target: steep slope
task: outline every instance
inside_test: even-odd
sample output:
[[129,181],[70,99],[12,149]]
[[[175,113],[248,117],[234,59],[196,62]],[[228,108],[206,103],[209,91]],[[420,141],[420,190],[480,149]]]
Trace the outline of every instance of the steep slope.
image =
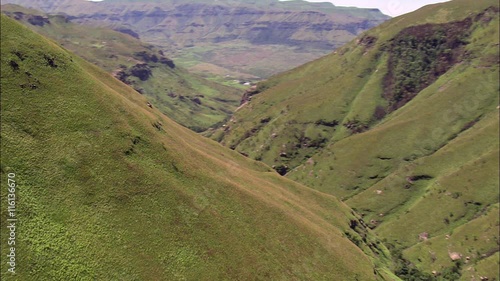
[[26,10],[19,6],[13,5],[2,5],[2,12],[19,21],[34,30],[57,41],[63,46],[104,69],[146,96],[150,102],[168,116],[183,125],[197,131],[203,131],[225,120],[239,105],[240,91],[233,88],[220,85],[189,73],[164,55],[162,51],[131,36],[108,29],[78,25],[73,23],[65,16],[60,15],[56,16],[46,15],[40,12]]
[[[200,136],[165,117],[156,109],[148,107],[146,99],[131,88],[99,69],[14,21],[1,15],[1,177],[3,186],[7,186],[7,178],[14,179],[17,186],[15,191],[17,235],[15,240],[16,276],[10,275],[5,258],[10,251],[9,247],[2,247],[1,280],[269,280],[379,280],[392,276],[385,266],[388,255],[383,245],[375,239],[348,207],[333,197],[312,190],[277,175],[265,165],[255,162]],[[6,245],[8,211],[2,207],[1,214],[2,245]],[[7,189],[2,187],[0,200],[7,202]]]
[[[498,162],[499,18],[497,1],[473,1],[456,0],[448,3],[429,6],[413,13],[396,18],[364,34],[335,53],[265,81],[246,93],[243,105],[225,126],[212,134],[213,138],[249,157],[261,160],[288,177],[324,192],[340,197],[364,216],[364,220],[398,252],[404,250],[402,258],[409,258],[412,264],[429,273],[433,270],[440,272],[452,265],[448,253],[460,250],[464,259],[469,254],[468,267],[473,269],[498,251],[498,228],[498,216],[491,216],[489,234],[484,234],[476,226],[488,214],[497,212],[499,191]],[[478,238],[465,241],[450,240],[439,244],[424,240],[426,236],[442,238],[458,229]],[[436,258],[428,258],[428,250],[436,254]],[[486,272],[498,279],[497,271]],[[463,277],[470,273],[464,265]]]
[[262,77],[289,69],[326,54],[349,41],[361,32],[379,24],[389,18],[375,9],[342,8],[336,7],[329,3],[311,3],[304,1],[289,1],[267,0],[263,1],[231,0],[219,1],[179,0],[155,1],[150,0],[132,1],[105,1],[96,3],[74,0],[39,0],[7,0],[3,3],[13,3],[35,8],[52,13],[62,12],[74,17],[74,20],[85,24],[102,25],[135,32],[145,41],[171,49],[169,53],[175,53],[174,59],[183,65],[192,67],[198,71],[203,65],[205,70],[215,71],[214,65],[225,68],[233,72],[250,74]]

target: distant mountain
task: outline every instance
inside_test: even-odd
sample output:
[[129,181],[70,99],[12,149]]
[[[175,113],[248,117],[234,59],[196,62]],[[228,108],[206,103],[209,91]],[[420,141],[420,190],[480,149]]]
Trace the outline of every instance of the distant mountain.
[[[263,164],[244,157],[173,122],[156,109],[148,107],[146,98],[100,69],[78,57],[6,16],[1,15],[1,158],[0,175],[3,183],[16,184],[16,205],[15,276],[6,270],[10,267],[5,257],[12,252],[11,247],[2,247],[1,280],[331,280],[393,280],[387,249],[349,208],[334,197],[320,193],[281,177]],[[9,237],[7,208],[1,208],[1,237]],[[7,202],[6,188],[2,188],[2,201]]]
[[72,20],[88,25],[106,26],[136,34],[146,42],[168,48],[175,58],[183,64],[199,71],[215,72],[218,66],[231,70],[227,73],[245,73],[260,76],[265,76],[289,69],[326,54],[346,43],[362,32],[381,23],[389,18],[376,9],[367,9],[336,7],[329,3],[311,3],[304,1],[280,1],[276,0],[254,1],[240,1],[232,0],[220,1],[178,0],[156,1],[149,0],[133,1],[120,1],[108,0],[100,2],[91,2],[75,0],[7,0],[2,3],[12,3],[43,10],[50,13],[64,13],[71,16]]
[[16,5],[7,4],[2,6],[2,12],[19,21],[30,28],[55,40],[63,46],[109,72],[122,81],[130,85],[142,94],[146,96],[151,104],[177,122],[198,132],[203,131],[220,123],[225,122],[238,106],[241,98],[241,91],[232,87],[227,87],[192,74],[177,65],[161,50],[149,44],[143,43],[135,37],[133,33],[120,30],[122,33],[105,28],[78,25],[72,22],[66,15],[47,15],[39,11],[26,9]]
[[[449,280],[470,280],[470,276],[488,276],[498,281],[499,236],[498,210],[499,194],[499,120],[499,1],[455,1],[425,7],[415,12],[391,20],[361,35],[355,40],[330,55],[274,77],[247,91],[240,108],[226,125],[211,134],[213,138],[243,154],[266,163],[283,175],[321,191],[337,196],[364,216],[364,220],[383,239],[396,255],[401,254],[400,276],[410,276],[412,267],[430,276],[433,271],[450,274]],[[453,253],[460,253],[462,265],[452,262]]]

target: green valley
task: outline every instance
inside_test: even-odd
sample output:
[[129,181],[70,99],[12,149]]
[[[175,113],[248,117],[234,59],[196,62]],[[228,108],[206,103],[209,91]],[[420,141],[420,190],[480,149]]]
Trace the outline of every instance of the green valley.
[[1,280],[190,280],[499,281],[500,229],[500,97],[500,4],[493,0],[456,0],[425,6],[416,11],[388,20],[379,10],[339,7],[329,4],[303,1],[251,0],[107,0],[99,2],[72,0],[8,0],[1,10],[1,143]]
[[[4,260],[9,249],[2,246],[1,280],[241,280],[262,279],[285,280],[391,280],[390,254],[383,245],[348,207],[334,197],[313,190],[278,175],[265,165],[244,157],[173,122],[156,109],[148,107],[146,98],[105,72],[2,14],[1,19],[1,171],[2,184],[15,177],[18,232],[16,243],[16,275],[7,271],[8,264]],[[1,237],[8,236],[6,207],[1,209]],[[2,190],[1,202],[7,202],[6,193]]]

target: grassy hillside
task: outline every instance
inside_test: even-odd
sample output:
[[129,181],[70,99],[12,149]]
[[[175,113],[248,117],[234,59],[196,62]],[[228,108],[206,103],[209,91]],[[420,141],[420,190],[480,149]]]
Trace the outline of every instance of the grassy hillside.
[[[413,13],[399,17],[365,33],[333,54],[267,80],[245,95],[247,101],[224,127],[212,133],[212,138],[252,158],[261,160],[288,177],[319,190],[339,197],[362,214],[370,227],[388,242],[395,253],[401,252],[401,259],[429,274],[433,271],[453,273],[448,252],[462,251],[463,256],[475,254],[459,270],[463,278],[479,268],[486,271],[481,274],[499,279],[498,274],[489,267],[498,251],[498,235],[484,235],[475,225],[491,212],[495,212],[499,197],[498,156],[499,27],[497,1],[456,1],[425,7]],[[431,237],[450,235],[459,229],[477,237],[477,241],[441,243],[419,240],[419,234],[426,233]],[[498,232],[498,217],[491,216],[491,232]],[[435,259],[424,261],[423,253],[428,250],[437,254]]]
[[[390,256],[385,248],[358,217],[345,205],[332,196],[326,195],[279,176],[263,164],[251,160],[200,136],[165,117],[158,109],[148,107],[146,98],[108,74],[9,18],[1,15],[1,182],[6,187],[9,174],[16,180],[16,213],[17,221],[16,251],[16,276],[8,274],[5,258],[9,247],[2,247],[1,280],[385,280],[392,280],[388,266]],[[2,246],[7,244],[7,208],[1,208]],[[1,188],[1,201],[7,202],[6,188]]]
[[14,5],[3,5],[1,11],[18,20],[35,31],[53,39],[63,46],[111,73],[116,77],[129,84],[147,97],[150,102],[168,116],[179,123],[196,131],[203,131],[225,120],[236,108],[239,104],[240,98],[240,90],[218,84],[189,73],[184,69],[178,66],[159,49],[148,44],[142,42],[132,36],[105,28],[90,27],[72,23],[67,16],[49,16],[37,11],[30,10]]

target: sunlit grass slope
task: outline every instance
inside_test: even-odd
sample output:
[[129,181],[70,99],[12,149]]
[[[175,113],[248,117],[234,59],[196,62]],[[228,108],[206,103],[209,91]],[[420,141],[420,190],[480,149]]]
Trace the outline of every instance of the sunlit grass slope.
[[[142,93],[150,102],[173,120],[196,131],[203,131],[224,121],[239,105],[242,91],[212,82],[190,73],[167,58],[168,54],[164,54],[160,49],[145,43],[129,35],[106,28],[80,25],[72,23],[66,16],[58,15],[46,15],[35,10],[29,10],[17,5],[2,5],[2,11],[37,32],[53,39],[64,47],[96,65],[117,76],[122,75],[123,80]],[[35,21],[32,15],[38,15],[46,19],[45,23]],[[139,74],[134,77],[133,70]]]
[[[389,255],[383,245],[362,224],[349,208],[332,196],[322,194],[279,176],[267,166],[244,157],[173,122],[158,111],[147,106],[147,100],[132,89],[99,69],[7,17],[1,16],[1,183],[6,186],[7,173],[16,173],[17,187],[18,234],[16,243],[17,275],[9,275],[4,259],[7,249],[2,247],[1,280],[379,280],[391,275],[386,266]],[[1,208],[2,237],[6,237],[6,208]],[[2,188],[2,202],[7,202]]]
[[[366,33],[333,54],[272,78],[259,85],[248,103],[237,112],[226,126],[211,136],[223,144],[270,165],[288,177],[321,191],[338,196],[362,215],[371,228],[390,244],[395,254],[403,250],[402,257],[411,260],[411,265],[430,274],[434,269],[438,274],[453,265],[447,251],[460,252],[464,263],[468,253],[470,260],[459,269],[463,278],[479,267],[491,278],[500,278],[490,265],[498,253],[499,235],[484,235],[476,225],[489,213],[494,212],[499,199],[499,128],[498,116],[499,92],[499,9],[497,1],[455,1],[425,7],[413,13],[396,18]],[[478,238],[461,241],[464,245],[419,240],[419,234],[443,238],[460,230]],[[499,232],[498,217],[490,216],[488,233]],[[436,259],[430,260],[427,251],[436,252]]]
[[[442,24],[471,18],[492,6],[497,8],[496,1],[477,1],[472,4],[468,1],[458,1],[426,7],[416,12],[396,18],[369,31],[331,55],[276,76],[260,84],[256,92],[262,92],[253,96],[250,102],[235,113],[233,119],[224,130],[215,133],[213,137],[226,145],[271,165],[286,165],[290,170],[303,163],[319,150],[332,143],[373,127],[390,111],[390,100],[384,98],[384,80],[388,72],[388,61],[394,50],[390,50],[394,38],[403,30],[428,23]],[[462,63],[455,64],[453,70],[470,69],[469,62],[475,61],[486,73],[488,67],[495,66],[497,23],[497,13],[490,11],[493,21],[478,23],[477,21],[469,28],[456,28],[469,37],[461,40],[468,40],[469,44],[460,47],[467,51]],[[475,83],[468,83],[474,87]],[[459,79],[468,79],[463,76]]]

